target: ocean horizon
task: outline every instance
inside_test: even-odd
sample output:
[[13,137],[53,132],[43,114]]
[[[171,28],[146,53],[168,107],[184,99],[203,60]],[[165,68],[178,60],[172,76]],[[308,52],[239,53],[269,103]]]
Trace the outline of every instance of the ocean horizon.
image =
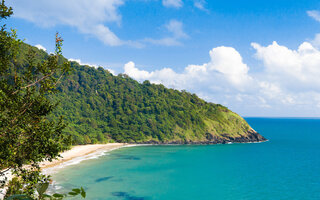
[[312,118],[274,118],[246,117],[247,121],[254,129],[267,138],[267,142],[260,143],[240,144],[198,145],[162,145],[140,146],[119,149],[79,162],[75,165],[66,166],[52,175],[54,181],[55,190],[62,192],[77,187],[84,187],[87,193],[87,199],[137,200],[198,199],[225,199],[229,200],[248,199],[304,199],[309,200],[320,199],[320,150],[319,146],[320,140],[320,119]]

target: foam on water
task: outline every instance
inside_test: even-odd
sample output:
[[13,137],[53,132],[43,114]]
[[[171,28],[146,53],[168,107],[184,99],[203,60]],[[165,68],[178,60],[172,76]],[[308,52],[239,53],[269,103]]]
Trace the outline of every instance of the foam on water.
[[127,145],[125,146],[117,147],[107,150],[99,150],[95,152],[88,154],[84,156],[78,157],[62,163],[53,167],[43,169],[42,172],[44,174],[50,175],[55,173],[59,171],[57,170],[64,168],[68,166],[75,165],[80,163],[83,161],[87,160],[96,159],[102,156],[109,155],[108,151],[109,152],[118,149],[126,147],[130,147],[137,146],[139,145]]

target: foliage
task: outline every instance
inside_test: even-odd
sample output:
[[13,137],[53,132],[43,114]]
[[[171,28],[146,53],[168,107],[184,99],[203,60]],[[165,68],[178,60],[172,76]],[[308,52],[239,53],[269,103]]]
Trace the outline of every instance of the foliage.
[[78,63],[72,61],[71,65],[73,70],[69,76],[64,78],[58,88],[61,92],[50,96],[55,100],[60,101],[60,105],[54,112],[55,119],[60,115],[64,115],[68,124],[66,130],[67,134],[72,136],[74,144],[101,143],[114,141],[121,142],[131,142],[135,143],[154,142],[158,143],[177,142],[183,143],[188,142],[207,141],[208,134],[214,136],[220,137],[219,133],[226,133],[239,137],[246,134],[250,127],[241,117],[219,104],[208,103],[196,96],[185,91],[180,91],[172,89],[168,89],[161,85],[151,84],[148,80],[141,84],[126,75],[122,74],[115,76],[106,70],[100,67],[96,69],[92,67],[79,65]]
[[238,137],[246,134],[250,127],[241,117],[219,104],[208,103],[196,96],[185,91],[180,91],[172,89],[168,89],[161,85],[152,84],[148,81],[140,83],[123,74],[116,76],[100,67],[96,69],[92,67],[80,65],[72,61],[71,66],[73,70],[69,76],[64,78],[58,88],[62,92],[52,95],[52,99],[60,101],[60,105],[54,112],[53,119],[60,115],[64,115],[68,124],[66,130],[67,134],[72,135],[74,144],[101,143],[113,141],[122,142],[143,143],[147,142],[164,143],[170,143],[175,142],[182,143],[208,141],[208,135],[220,137],[219,133],[226,133]]
[[[73,144],[101,143],[114,141],[121,142],[143,143],[147,142],[158,143],[179,143],[219,141],[216,139],[249,137],[251,127],[239,116],[221,105],[206,102],[195,95],[187,92],[166,88],[162,85],[151,84],[148,80],[140,83],[123,74],[115,76],[101,67],[97,68],[80,65],[75,62],[69,63],[61,54],[62,39],[56,33],[56,50],[54,54],[48,54],[24,43],[18,39],[15,30],[7,31],[6,26],[2,24],[0,32],[0,172],[0,177],[5,169],[12,169],[15,177],[9,186],[7,195],[17,195],[8,199],[62,198],[67,196],[58,194],[51,196],[45,194],[49,177],[41,175],[39,165],[41,161],[55,159],[61,151],[67,148],[72,137]],[[6,7],[3,0],[0,6],[0,21],[12,15],[12,8]],[[84,189],[75,189],[67,195],[76,195],[80,194],[85,197]],[[66,129],[60,116],[64,116],[69,125]],[[63,76],[72,70],[69,77]],[[37,188],[39,196],[34,195]],[[59,101],[61,106],[57,106]]]
[[[224,139],[226,135],[234,138],[247,137],[250,127],[245,120],[222,105],[206,102],[195,95],[187,92],[167,88],[160,84],[151,84],[148,80],[141,83],[136,81],[124,74],[120,74],[116,76],[101,67],[96,68],[84,65],[80,65],[76,62],[71,62],[71,71],[69,75],[61,79],[61,83],[57,88],[60,92],[50,95],[51,100],[60,102],[59,106],[54,110],[50,118],[57,121],[59,116],[63,115],[68,125],[64,130],[66,135],[72,136],[73,144],[84,144],[114,142],[144,143],[148,142],[155,143],[177,143],[206,142],[214,140],[217,138]],[[47,55],[44,51],[23,43],[20,48],[22,51],[18,62],[23,63],[26,59],[26,55],[30,48],[36,51],[35,62],[41,64]],[[66,58],[61,58],[61,62],[66,61]]]
[[82,199],[86,197],[86,193],[82,187],[80,188],[78,188],[72,189],[72,191],[66,194],[62,194],[56,193],[51,195],[44,193],[47,191],[49,184],[48,182],[45,183],[40,183],[36,185],[36,190],[38,194],[38,196],[37,197],[33,197],[29,195],[21,194],[15,194],[10,196],[5,200],[61,200],[68,197],[74,197],[80,195],[81,195]]
[[[48,115],[53,111],[57,104],[50,100],[48,95],[57,92],[56,87],[61,79],[70,69],[70,64],[67,62],[61,63],[61,52],[62,40],[57,33],[56,38],[56,49],[55,54],[46,55],[46,58],[40,63],[35,63],[36,52],[31,48],[23,56],[26,58],[21,62],[21,48],[22,41],[17,39],[16,30],[7,31],[4,23],[0,31],[0,172],[0,176],[4,175],[3,170],[7,169],[11,169],[16,178],[12,182],[8,189],[9,193],[14,194],[24,193],[30,196],[34,195],[35,186],[39,183],[43,183],[48,181],[48,177],[40,174],[39,162],[46,160],[50,161],[58,156],[61,151],[67,148],[70,143],[70,139],[65,136],[62,131],[65,126],[62,122],[61,116],[54,121],[49,119]],[[8,8],[3,0],[0,6],[0,15],[1,22],[12,14],[12,8]]]

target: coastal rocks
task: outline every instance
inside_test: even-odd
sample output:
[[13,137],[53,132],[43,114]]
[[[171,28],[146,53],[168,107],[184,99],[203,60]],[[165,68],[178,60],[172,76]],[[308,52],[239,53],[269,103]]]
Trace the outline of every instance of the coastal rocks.
[[229,135],[231,134],[226,133],[222,133],[220,137],[214,135],[208,134],[206,134],[206,140],[198,141],[192,141],[184,140],[174,141],[176,140],[170,141],[166,141],[162,142],[162,141],[151,140],[144,142],[140,142],[137,144],[164,144],[162,145],[171,144],[181,145],[184,144],[218,144],[237,143],[244,143],[263,142],[268,140],[265,138],[257,132],[252,129],[250,129],[245,136],[233,137]]

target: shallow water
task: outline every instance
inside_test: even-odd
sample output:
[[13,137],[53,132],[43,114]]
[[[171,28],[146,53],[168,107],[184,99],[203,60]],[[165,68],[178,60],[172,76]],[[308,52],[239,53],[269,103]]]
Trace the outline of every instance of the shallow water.
[[155,200],[178,200],[213,199],[217,200],[262,199],[305,199],[320,199],[320,119],[282,119],[260,118],[246,118],[250,125],[269,140],[268,142],[251,144],[209,145],[161,146],[143,146],[124,148],[110,152],[106,155],[102,156],[97,159],[84,161],[77,165],[68,166],[52,176],[58,186],[63,186],[61,190],[82,186],[87,190],[87,199],[142,200],[146,199]]

